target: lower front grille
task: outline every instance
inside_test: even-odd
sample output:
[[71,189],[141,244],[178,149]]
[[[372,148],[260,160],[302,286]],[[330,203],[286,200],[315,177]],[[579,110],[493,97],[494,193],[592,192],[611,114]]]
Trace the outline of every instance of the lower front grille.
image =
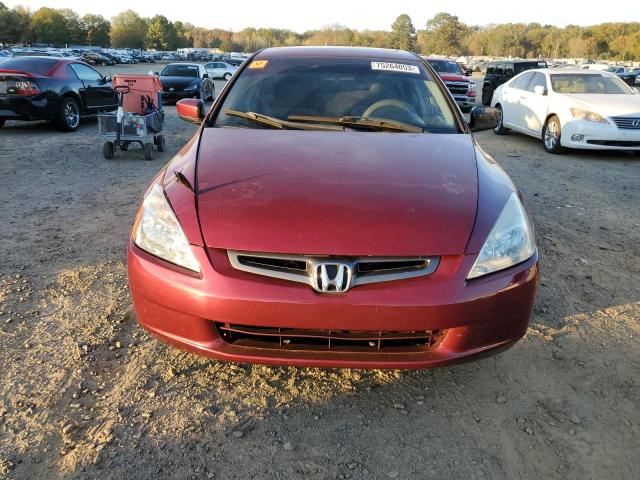
[[316,351],[369,352],[384,352],[388,353],[419,352],[431,349],[440,341],[444,334],[444,330],[396,331],[365,331],[282,328],[247,326],[217,322],[216,327],[220,336],[226,343],[238,346],[257,348]]
[[640,141],[619,141],[597,140],[588,140],[587,143],[595,145],[615,147],[623,147],[636,148],[640,147]]

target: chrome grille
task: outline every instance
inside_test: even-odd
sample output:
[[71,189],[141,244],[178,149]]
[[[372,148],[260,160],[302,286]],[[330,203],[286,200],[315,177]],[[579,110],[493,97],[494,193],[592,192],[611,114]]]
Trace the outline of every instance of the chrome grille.
[[358,285],[406,279],[429,275],[435,271],[439,262],[439,257],[344,257],[293,255],[234,251],[228,250],[227,254],[231,264],[235,269],[259,275],[276,278],[309,285],[320,293],[342,293]]
[[452,94],[457,95],[464,95],[468,94],[471,85],[467,82],[461,82],[445,81],[444,83]]
[[400,352],[423,351],[433,348],[444,335],[445,330],[387,331],[366,331],[281,328],[249,326],[217,322],[216,327],[219,335],[226,343],[236,346],[255,348],[263,348],[293,350],[360,352]]
[[635,117],[611,117],[614,122],[617,126],[617,127],[621,129],[640,130],[640,115]]

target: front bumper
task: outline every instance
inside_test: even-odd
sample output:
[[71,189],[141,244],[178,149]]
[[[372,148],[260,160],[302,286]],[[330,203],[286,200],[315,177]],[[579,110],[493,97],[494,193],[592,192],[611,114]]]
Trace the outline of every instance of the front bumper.
[[[566,122],[562,129],[561,144],[566,147],[578,149],[609,150],[640,150],[640,129],[635,130],[631,129],[621,129],[616,126],[609,123],[603,124],[595,122],[580,120],[571,120]],[[573,138],[577,135],[582,136],[580,140]]]
[[[129,283],[138,322],[156,337],[179,348],[222,360],[279,365],[366,368],[428,368],[466,361],[508,348],[525,334],[532,309],[538,280],[537,255],[516,267],[469,282],[463,280],[475,260],[475,255],[442,257],[438,270],[429,276],[399,281],[359,286],[343,295],[320,295],[305,285],[258,276],[233,269],[223,251],[191,246],[202,267],[201,276],[193,276],[143,251],[130,241],[128,252]],[[312,350],[285,348],[255,348],[228,343],[219,334],[215,322],[226,322],[246,326],[344,331],[407,331],[444,330],[442,338],[435,346],[422,349],[356,351]]]
[[179,91],[162,91],[162,98],[163,102],[172,101],[177,101],[186,98],[194,98],[198,95],[199,91],[197,90],[183,90]]

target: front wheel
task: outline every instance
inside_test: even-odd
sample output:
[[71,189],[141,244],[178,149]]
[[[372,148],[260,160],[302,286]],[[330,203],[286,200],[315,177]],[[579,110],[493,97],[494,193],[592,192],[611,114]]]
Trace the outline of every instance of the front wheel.
[[505,135],[507,134],[509,130],[508,129],[504,127],[503,121],[503,117],[504,117],[502,108],[499,104],[497,107],[500,113],[499,123],[498,124],[493,130],[496,135]]
[[223,78],[224,78],[225,81],[228,81],[231,77],[232,75],[230,73],[226,73]]
[[553,154],[563,153],[564,149],[561,144],[561,127],[559,118],[554,115],[547,121],[543,129],[543,144],[546,151]]
[[151,143],[145,143],[143,149],[144,155],[144,159],[149,161],[154,159],[154,153],[153,144]]
[[103,150],[102,148],[104,158],[106,159],[113,159],[115,155],[115,147],[113,142],[105,142],[103,145]]
[[488,106],[490,105],[492,100],[493,94],[493,88],[483,88],[482,95],[482,101],[483,105]]
[[71,97],[65,97],[54,119],[54,126],[59,130],[69,132],[75,131],[78,127],[80,122],[80,109],[77,101]]

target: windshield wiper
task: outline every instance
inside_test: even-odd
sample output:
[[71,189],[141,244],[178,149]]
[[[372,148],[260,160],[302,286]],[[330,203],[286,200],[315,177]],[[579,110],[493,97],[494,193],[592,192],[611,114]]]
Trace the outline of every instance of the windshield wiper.
[[224,109],[223,113],[230,116],[234,116],[246,119],[260,124],[269,126],[273,128],[282,129],[318,130],[341,131],[345,129],[335,125],[321,125],[305,123],[300,123],[292,121],[284,120],[258,113],[249,111],[244,112],[227,109]]
[[368,117],[349,116],[335,117],[291,115],[287,119],[297,122],[313,122],[333,124],[356,128],[361,127],[372,129],[376,129],[414,133],[425,133],[425,128],[416,126],[393,120]]

